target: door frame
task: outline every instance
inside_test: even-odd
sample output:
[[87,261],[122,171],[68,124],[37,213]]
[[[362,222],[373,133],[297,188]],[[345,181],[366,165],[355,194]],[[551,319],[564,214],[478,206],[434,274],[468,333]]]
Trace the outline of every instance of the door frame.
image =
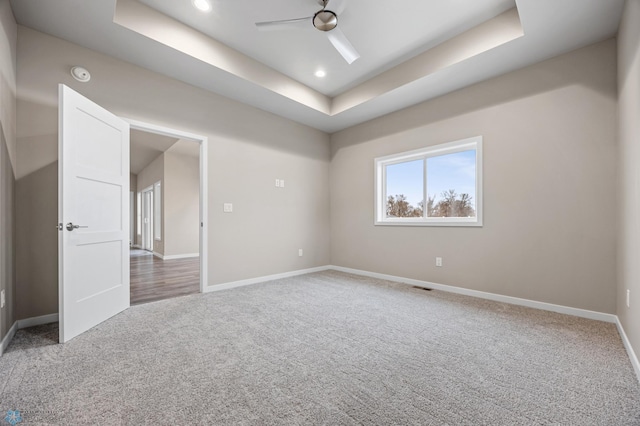
[[207,221],[208,201],[208,137],[184,131],[166,127],[131,119],[119,117],[129,123],[131,130],[137,130],[167,136],[199,143],[200,147],[199,159],[200,171],[199,205],[200,221],[199,235],[200,249],[200,293],[204,293],[208,280],[208,225]]

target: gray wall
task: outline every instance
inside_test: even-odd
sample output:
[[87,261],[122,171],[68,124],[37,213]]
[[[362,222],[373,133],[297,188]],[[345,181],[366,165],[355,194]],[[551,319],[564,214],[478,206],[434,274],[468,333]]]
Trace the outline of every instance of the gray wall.
[[[640,0],[627,0],[618,38],[618,78],[619,112],[619,158],[620,169],[619,179],[620,189],[618,265],[617,313],[636,354],[640,355],[640,190],[638,183],[640,179],[640,25]],[[626,304],[626,291],[630,289],[630,308]]]
[[[476,85],[335,134],[332,138],[331,187],[331,264],[608,313],[615,313],[616,104],[616,49],[614,40],[609,40]],[[440,143],[458,140],[477,135],[484,136],[484,224],[483,228],[407,227],[374,226],[374,158]],[[444,267],[435,268],[435,256],[443,256]]]
[[16,53],[17,27],[8,0],[0,0],[0,290],[5,290],[6,300],[6,305],[0,312],[0,341],[4,338],[14,323],[16,318],[14,310],[15,304],[15,229],[14,225],[15,215],[15,182],[16,148]]
[[165,256],[195,254],[199,252],[199,188],[200,184],[199,167],[199,158],[167,152],[164,156],[164,163],[165,177],[162,191],[163,217],[163,226],[164,252]]
[[[43,167],[56,161],[56,150],[50,149],[58,130],[50,113],[57,106],[57,84],[61,82],[121,116],[208,136],[209,200],[209,255],[207,259],[210,285],[325,265],[329,263],[329,136],[324,133],[95,52],[24,27],[18,27],[18,89],[23,96],[19,100],[19,144],[26,144],[18,155],[24,179]],[[22,249],[18,261],[23,268],[31,268],[46,281],[19,282],[20,319],[57,311],[57,275],[56,266],[41,262],[57,250],[57,238],[32,240],[18,234],[18,242]],[[37,179],[38,185],[19,185],[18,197],[21,201],[17,217],[33,214],[22,208],[57,193],[56,180]],[[91,82],[84,84],[75,82],[69,74],[69,64],[81,64],[92,72]],[[57,214],[56,200],[49,200],[39,213],[55,223]],[[225,201],[234,203],[234,214],[223,213],[222,205]],[[275,188],[275,178],[286,179],[287,188]],[[48,306],[47,313],[35,308],[41,304]],[[32,244],[34,248],[26,256],[24,248]],[[298,258],[298,248],[303,248],[305,255]]]
[[16,218],[16,315],[19,320],[58,312],[58,232],[55,228],[57,213],[57,201],[58,163],[56,161],[19,179],[16,186],[16,209],[19,213]]
[[15,179],[12,165],[9,156],[4,136],[0,131],[0,289],[4,290],[6,303],[4,308],[2,308],[0,319],[0,340],[5,336],[13,324],[16,318],[15,313],[15,255],[14,251],[15,231],[14,227],[15,187]]
[[58,309],[58,232],[54,229],[58,214],[57,197],[58,173],[57,164],[58,141],[57,132],[57,106],[44,107],[35,102],[17,99],[17,153],[18,161],[16,175],[16,265],[16,318],[21,319],[56,313]]

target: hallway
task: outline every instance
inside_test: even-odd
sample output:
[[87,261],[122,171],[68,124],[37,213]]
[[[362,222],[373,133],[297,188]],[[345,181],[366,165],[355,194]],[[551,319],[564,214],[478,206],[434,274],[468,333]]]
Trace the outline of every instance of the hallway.
[[130,301],[131,305],[139,304],[191,294],[199,293],[199,271],[200,263],[197,257],[181,259],[163,260],[144,250],[136,249],[130,249]]

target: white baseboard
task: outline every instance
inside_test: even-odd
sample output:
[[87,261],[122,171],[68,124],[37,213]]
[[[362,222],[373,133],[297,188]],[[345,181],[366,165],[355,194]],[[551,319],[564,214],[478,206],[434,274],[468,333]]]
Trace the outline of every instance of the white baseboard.
[[[178,259],[191,258],[198,257],[201,255],[198,253],[189,253],[189,254],[169,255],[157,255],[159,257],[163,260],[169,260]],[[156,255],[157,254],[155,252],[154,255]]]
[[[204,287],[204,293],[218,291],[301,275],[328,270],[332,270],[422,287],[495,301],[549,311],[612,323],[615,323],[634,370],[640,382],[640,363],[618,317],[614,315],[576,308],[502,295],[407,278],[332,265],[324,266],[247,279]],[[0,344],[0,357],[4,353],[18,329],[51,323],[58,321],[58,313],[18,320],[14,323]]]
[[17,321],[13,323],[13,324],[5,336],[0,344],[0,356],[1,356],[9,345],[15,335],[16,332],[18,328],[18,323]]
[[57,313],[51,314],[28,318],[17,321],[18,329],[22,329],[35,326],[58,322],[59,318]]
[[2,355],[14,337],[17,330],[39,325],[42,325],[51,323],[58,322],[58,313],[46,315],[19,320],[14,322],[14,323],[5,337],[2,341],[0,345],[0,357]]
[[616,315],[587,310],[525,299],[463,288],[413,279],[349,268],[337,266],[330,266],[328,269],[364,276],[396,282],[453,293],[485,299],[505,303],[565,314],[590,319],[612,323],[616,323],[617,319]]
[[321,266],[323,267],[318,267],[301,270],[292,271],[283,273],[264,276],[248,279],[225,283],[214,285],[206,286],[203,293],[206,293],[223,290],[266,282],[279,279],[292,277],[311,273],[324,271],[331,268],[328,266]]
[[640,381],[640,363],[635,353],[620,321],[616,315],[616,324],[624,346],[626,350],[632,365],[636,374],[637,379]]
[[328,269],[374,278],[382,279],[395,282],[459,294],[506,303],[565,314],[590,319],[611,323],[615,323],[638,380],[640,382],[640,363],[617,315],[610,314],[542,302],[468,289],[418,280],[377,273],[349,268],[336,266],[329,266]]

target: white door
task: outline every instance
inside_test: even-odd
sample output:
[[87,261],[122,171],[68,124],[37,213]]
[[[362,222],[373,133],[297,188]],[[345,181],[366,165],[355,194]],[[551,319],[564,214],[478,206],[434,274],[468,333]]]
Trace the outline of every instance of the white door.
[[59,233],[59,342],[65,342],[129,307],[129,205],[129,124],[64,85],[59,85],[59,221],[61,225]]

